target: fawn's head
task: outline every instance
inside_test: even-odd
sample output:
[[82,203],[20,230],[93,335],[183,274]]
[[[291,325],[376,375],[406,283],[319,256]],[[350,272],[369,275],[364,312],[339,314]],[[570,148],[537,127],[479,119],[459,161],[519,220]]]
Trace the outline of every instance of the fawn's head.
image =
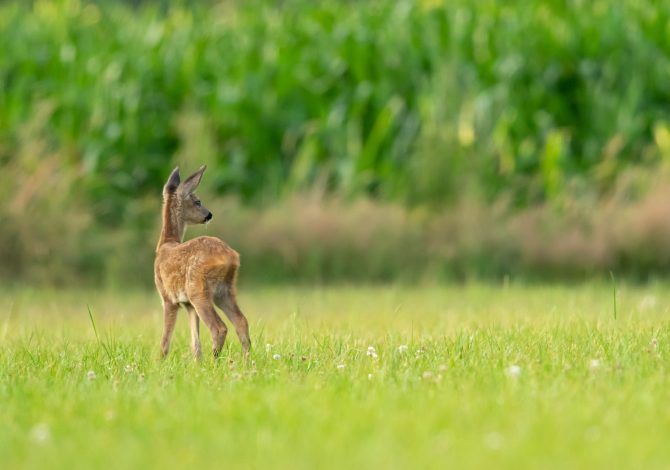
[[170,205],[170,209],[175,211],[183,222],[191,224],[203,224],[209,222],[213,216],[211,212],[201,204],[200,200],[194,193],[200,183],[201,179],[206,167],[204,164],[200,169],[190,176],[183,182],[181,182],[178,167],[173,170],[163,190],[163,195],[166,203]]

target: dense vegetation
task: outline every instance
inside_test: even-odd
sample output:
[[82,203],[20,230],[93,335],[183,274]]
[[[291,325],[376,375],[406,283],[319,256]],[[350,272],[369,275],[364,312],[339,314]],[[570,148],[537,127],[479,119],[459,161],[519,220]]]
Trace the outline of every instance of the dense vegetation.
[[[305,191],[346,198],[367,197],[389,204],[444,210],[472,200],[484,205],[502,200],[515,211],[543,203],[566,207],[575,199],[597,200],[609,195],[633,174],[636,183],[625,187],[635,197],[647,182],[637,176],[654,172],[670,158],[670,4],[648,0],[603,1],[374,1],[200,2],[167,6],[165,2],[98,2],[62,1],[4,2],[0,6],[0,188],[3,204],[5,265],[21,268],[47,257],[19,245],[32,229],[41,241],[55,226],[79,250],[99,251],[101,246],[90,241],[116,227],[128,234],[103,246],[142,251],[148,246],[139,242],[155,230],[155,197],[171,167],[178,163],[189,169],[208,162],[207,194],[234,195],[249,203],[265,205]],[[65,253],[61,262],[82,273],[99,272],[102,264],[91,257]],[[22,225],[27,213],[41,217],[37,227]],[[89,241],[81,240],[81,231],[88,231]],[[599,267],[618,267],[615,261]]]
[[[3,53],[0,59],[0,115],[3,161],[14,158],[24,136],[21,131],[42,112],[49,114],[38,130],[65,164],[83,170],[88,196],[106,199],[110,218],[118,218],[117,198],[155,190],[186,145],[202,145],[197,157],[214,162],[215,188],[253,197],[263,194],[273,196],[321,181],[334,190],[380,194],[386,197],[444,200],[461,190],[460,181],[469,177],[491,198],[511,189],[524,200],[550,197],[561,190],[563,179],[577,175],[595,185],[605,184],[627,165],[653,161],[669,151],[670,85],[667,78],[670,67],[670,6],[657,2],[587,2],[583,1],[455,2],[282,2],[228,2],[210,7],[139,8],[72,1],[3,4],[0,18]],[[189,117],[199,120],[195,131],[182,121]]]

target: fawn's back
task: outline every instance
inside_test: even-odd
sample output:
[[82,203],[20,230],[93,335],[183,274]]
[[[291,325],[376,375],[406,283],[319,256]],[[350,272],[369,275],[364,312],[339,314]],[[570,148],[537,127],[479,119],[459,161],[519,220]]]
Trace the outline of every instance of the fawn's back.
[[202,236],[179,244],[165,244],[158,249],[155,264],[156,285],[161,293],[175,303],[181,303],[190,302],[190,297],[205,296],[211,299],[223,289],[234,287],[237,270],[239,266],[239,254],[224,242],[218,238],[207,236]]

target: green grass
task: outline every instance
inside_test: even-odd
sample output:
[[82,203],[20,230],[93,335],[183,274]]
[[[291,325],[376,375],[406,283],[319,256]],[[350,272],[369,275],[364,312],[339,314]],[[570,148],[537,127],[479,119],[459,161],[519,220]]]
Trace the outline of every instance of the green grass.
[[[186,318],[180,318],[169,359],[158,360],[158,343],[162,322],[158,298],[154,293],[60,292],[27,290],[6,292],[0,328],[0,456],[3,468],[158,468],[162,467],[223,468],[444,468],[449,465],[461,468],[662,468],[670,461],[670,418],[667,356],[670,296],[666,285],[619,286],[615,321],[611,286],[602,284],[562,287],[512,285],[505,287],[479,285],[424,287],[242,289],[240,303],[250,320],[255,347],[249,362],[245,362],[233,332],[220,361],[206,356],[201,365],[191,361]],[[95,317],[99,340],[93,330],[86,305]],[[209,332],[203,331],[203,349],[209,350]],[[517,377],[509,372],[514,364],[521,369]],[[373,346],[376,359],[366,352]]]

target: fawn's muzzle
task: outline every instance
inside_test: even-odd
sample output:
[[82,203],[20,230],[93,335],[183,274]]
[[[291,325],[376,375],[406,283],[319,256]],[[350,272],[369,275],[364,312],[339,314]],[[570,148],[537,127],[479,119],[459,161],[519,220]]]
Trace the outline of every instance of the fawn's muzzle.
[[213,215],[210,211],[205,218],[205,222],[209,222],[213,217]]

